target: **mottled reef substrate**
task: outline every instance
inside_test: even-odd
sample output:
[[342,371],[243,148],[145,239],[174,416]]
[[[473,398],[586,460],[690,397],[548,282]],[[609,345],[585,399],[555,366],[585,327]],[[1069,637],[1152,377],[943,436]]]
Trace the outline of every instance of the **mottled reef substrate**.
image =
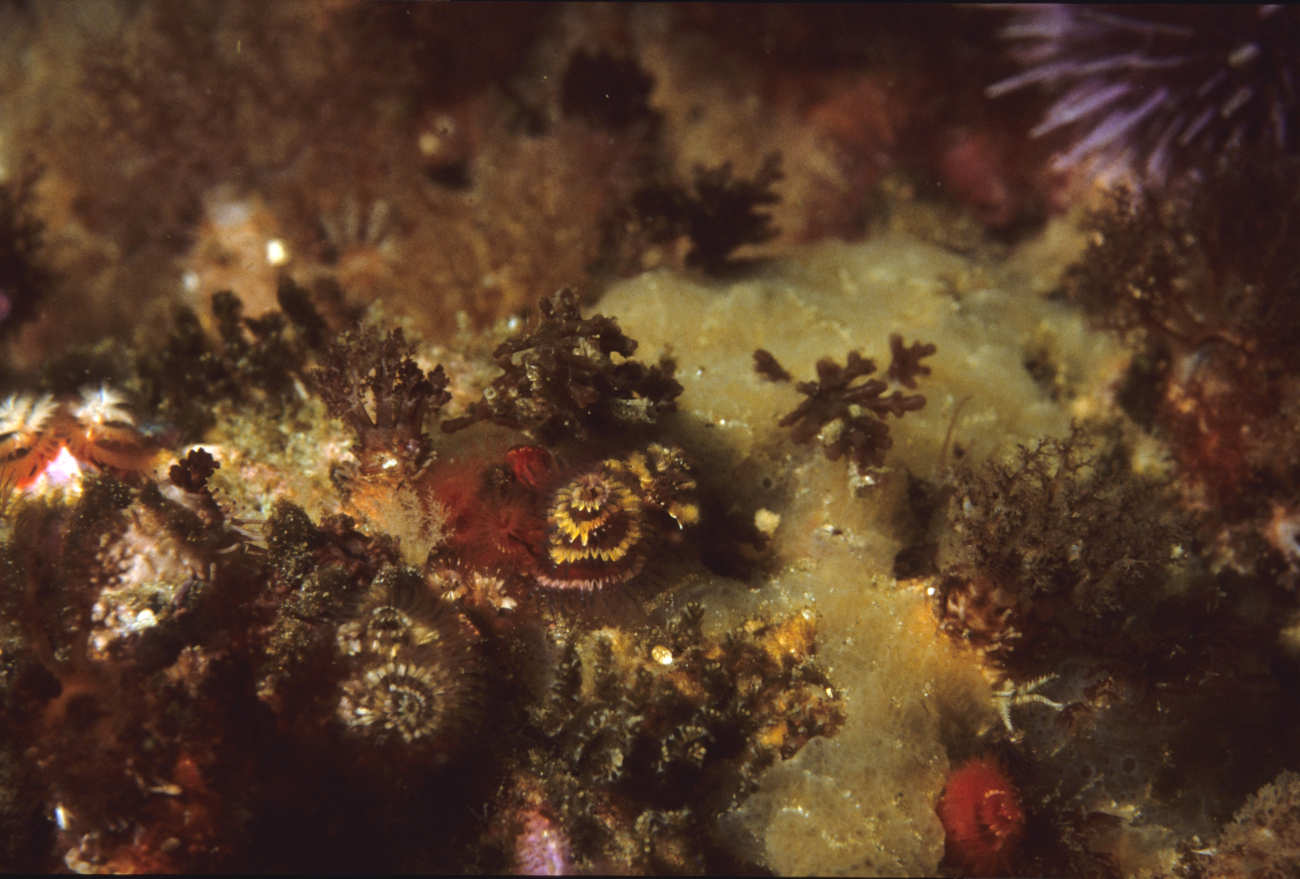
[[[1220,32],[1190,9],[911,10],[902,7],[492,6],[450,4],[117,2],[0,5],[0,869],[703,873],[1274,877],[1300,870],[1300,609],[1300,183],[1285,9],[1242,7]],[[1095,78],[1096,60],[1131,38],[1144,44]],[[1103,188],[1129,161],[1145,189]]]

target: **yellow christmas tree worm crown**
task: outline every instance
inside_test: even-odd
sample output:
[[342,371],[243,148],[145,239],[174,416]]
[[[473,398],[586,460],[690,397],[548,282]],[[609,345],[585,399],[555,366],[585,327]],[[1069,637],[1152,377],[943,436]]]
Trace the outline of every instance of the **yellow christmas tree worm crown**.
[[616,469],[606,464],[598,469],[578,476],[557,490],[548,514],[549,533],[546,542],[546,557],[552,568],[538,577],[546,587],[594,589],[633,579],[644,567],[646,546],[651,534],[644,520],[644,507],[632,484]]

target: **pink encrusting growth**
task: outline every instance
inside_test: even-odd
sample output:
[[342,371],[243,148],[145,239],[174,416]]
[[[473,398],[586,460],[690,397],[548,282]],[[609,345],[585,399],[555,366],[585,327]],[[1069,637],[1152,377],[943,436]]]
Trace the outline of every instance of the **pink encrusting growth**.
[[521,816],[521,830],[515,841],[515,870],[518,875],[533,876],[549,876],[572,875],[574,871],[573,857],[569,841],[562,829],[542,810],[530,809]]

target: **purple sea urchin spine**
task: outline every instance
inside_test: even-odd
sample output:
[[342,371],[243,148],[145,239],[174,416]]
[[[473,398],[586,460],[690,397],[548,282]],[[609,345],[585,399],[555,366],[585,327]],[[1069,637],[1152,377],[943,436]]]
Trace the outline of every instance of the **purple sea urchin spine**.
[[1056,96],[1043,119],[1029,134],[1035,138],[1066,130],[1075,139],[1053,162],[1058,171],[1084,168],[1103,181],[1128,176],[1134,183],[1158,186],[1183,173],[1213,170],[1207,165],[1238,149],[1282,152],[1294,149],[1293,134],[1298,110],[1300,17],[1293,9],[1277,6],[1177,6],[1109,8],[1050,4],[1016,11],[1000,35],[1014,44],[1012,54],[1025,70],[988,87],[985,94],[994,98],[1033,86]]

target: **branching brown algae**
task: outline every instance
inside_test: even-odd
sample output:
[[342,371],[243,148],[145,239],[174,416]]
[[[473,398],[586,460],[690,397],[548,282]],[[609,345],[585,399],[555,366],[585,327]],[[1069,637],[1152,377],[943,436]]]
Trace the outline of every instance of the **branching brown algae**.
[[1200,8],[569,5],[106,0],[0,4],[0,868],[8,871],[1063,876],[1217,879],[1300,875],[1300,178],[1295,139],[1295,15],[1284,7]]

